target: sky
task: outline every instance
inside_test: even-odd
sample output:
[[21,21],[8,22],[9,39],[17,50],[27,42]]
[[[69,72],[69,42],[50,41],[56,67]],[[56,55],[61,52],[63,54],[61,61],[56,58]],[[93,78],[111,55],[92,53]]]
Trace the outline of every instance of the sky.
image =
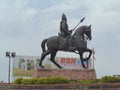
[[[7,57],[5,57],[5,52],[9,51],[12,52],[16,52],[16,55],[35,56],[40,56],[41,54],[41,44],[42,40],[49,37],[58,35],[62,13],[64,13],[67,17],[69,28],[69,29],[73,29],[78,22],[84,17],[86,17],[86,18],[83,23],[82,23],[78,26],[87,25],[92,25],[92,40],[88,42],[88,48],[92,49],[94,47],[96,53],[95,54],[96,59],[95,62],[95,68],[97,76],[97,78],[101,78],[102,76],[109,75],[120,75],[120,56],[119,54],[120,46],[120,2],[119,0],[0,0],[0,81],[4,81],[7,82],[8,78],[8,65],[9,61]],[[79,57],[77,54],[65,52],[58,52],[56,57],[61,57],[59,56],[66,57],[64,56],[71,57]]]

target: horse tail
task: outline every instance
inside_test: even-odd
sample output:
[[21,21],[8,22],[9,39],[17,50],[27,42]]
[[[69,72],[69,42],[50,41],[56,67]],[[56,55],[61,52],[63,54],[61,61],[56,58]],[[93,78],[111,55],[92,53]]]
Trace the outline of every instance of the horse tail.
[[47,39],[44,39],[41,44],[42,50],[44,53],[46,51],[45,46],[45,45],[47,41]]

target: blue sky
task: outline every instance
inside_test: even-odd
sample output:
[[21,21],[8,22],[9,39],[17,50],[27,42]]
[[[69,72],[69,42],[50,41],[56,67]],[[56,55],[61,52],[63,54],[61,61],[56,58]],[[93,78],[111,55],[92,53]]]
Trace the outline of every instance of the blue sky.
[[[86,17],[85,21],[80,25],[92,25],[92,40],[88,42],[88,47],[90,48],[94,47],[96,52],[95,57],[96,57],[95,66],[95,67],[98,79],[99,78],[105,75],[109,75],[120,74],[120,70],[119,72],[120,66],[120,57],[119,53],[120,47],[120,26],[119,28],[120,22],[120,1],[118,0],[66,0],[0,0],[0,43],[1,41],[0,48],[0,81],[7,81],[8,73],[8,58],[5,57],[5,52],[7,51],[16,52],[17,55],[38,56],[40,56],[41,52],[41,46],[40,48],[41,41],[45,38],[49,38],[47,37],[58,35],[59,29],[59,25],[61,18],[62,13],[65,13],[67,17],[68,21],[69,29],[72,29],[79,22],[81,18]],[[78,55],[71,53],[62,52],[58,52],[57,56],[67,56],[78,57]]]

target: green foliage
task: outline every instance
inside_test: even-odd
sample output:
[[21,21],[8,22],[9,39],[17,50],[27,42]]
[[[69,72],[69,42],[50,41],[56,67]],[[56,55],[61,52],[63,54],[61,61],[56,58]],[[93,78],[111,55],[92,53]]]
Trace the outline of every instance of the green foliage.
[[120,83],[120,77],[110,76],[105,76],[101,78],[99,82],[102,83]]
[[78,80],[77,83],[82,84],[88,84],[97,83],[97,80]]
[[110,76],[105,76],[103,77],[99,80],[79,80],[75,82],[68,79],[68,78],[60,76],[56,76],[56,77],[41,78],[34,78],[28,79],[18,78],[12,82],[14,83],[12,84],[21,84],[25,85],[36,84],[76,84],[74,83],[81,84],[85,84],[100,83],[120,83],[120,77]]
[[18,78],[12,83],[17,84],[29,85],[32,84],[68,84],[72,82],[68,79],[69,78],[58,76],[56,77],[42,78],[38,78],[26,79]]
[[37,82],[34,84],[47,84],[47,78],[38,78]]
[[20,82],[24,85],[26,85],[31,84],[31,83],[30,79],[24,79]]
[[[68,79],[69,78],[59,76],[55,77],[47,78],[47,81],[49,84],[67,84],[72,82]],[[51,83],[49,83],[49,82],[50,82]]]
[[13,84],[21,84],[21,81],[24,79],[20,78],[17,78],[14,82],[13,80]]

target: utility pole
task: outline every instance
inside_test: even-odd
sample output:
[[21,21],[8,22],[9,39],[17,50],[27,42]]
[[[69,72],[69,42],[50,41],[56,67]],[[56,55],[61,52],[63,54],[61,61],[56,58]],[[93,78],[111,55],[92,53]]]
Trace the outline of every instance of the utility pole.
[[8,71],[8,83],[10,83],[10,73],[11,67],[10,69],[11,65],[10,64],[11,58],[14,58],[16,54],[15,52],[6,52],[6,57],[10,58],[9,59],[9,64],[8,68],[9,66]]

